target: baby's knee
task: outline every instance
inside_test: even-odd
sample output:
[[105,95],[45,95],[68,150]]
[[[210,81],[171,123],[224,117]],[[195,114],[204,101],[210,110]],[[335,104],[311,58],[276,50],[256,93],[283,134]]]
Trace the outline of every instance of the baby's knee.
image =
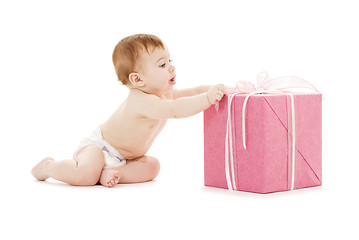
[[76,163],[77,161],[76,168],[76,172],[73,181],[72,185],[83,186],[89,186],[96,185],[100,177],[103,168],[105,163],[103,151],[98,147],[94,145],[90,145],[82,149],[77,156]]
[[100,176],[101,173],[93,170],[89,170],[85,171],[78,171],[76,175],[73,180],[72,185],[79,186],[92,186],[97,184],[99,180]]
[[80,176],[75,179],[74,180],[72,184],[72,185],[77,186],[93,186],[97,184],[99,180],[99,178],[90,176],[90,177],[88,176],[84,177]]
[[146,156],[145,161],[144,161],[147,166],[149,176],[151,179],[151,180],[157,177],[159,173],[160,169],[160,163],[158,159],[150,156]]

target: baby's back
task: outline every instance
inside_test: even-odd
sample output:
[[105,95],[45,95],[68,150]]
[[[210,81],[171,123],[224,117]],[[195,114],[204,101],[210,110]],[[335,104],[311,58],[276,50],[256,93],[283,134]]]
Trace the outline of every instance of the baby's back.
[[128,97],[106,122],[100,126],[104,139],[121,153],[121,155],[127,159],[134,159],[145,155],[148,150],[159,133],[163,129],[168,119],[152,119],[142,116],[141,115],[138,110],[138,103],[136,100],[136,96],[132,96],[130,92]]

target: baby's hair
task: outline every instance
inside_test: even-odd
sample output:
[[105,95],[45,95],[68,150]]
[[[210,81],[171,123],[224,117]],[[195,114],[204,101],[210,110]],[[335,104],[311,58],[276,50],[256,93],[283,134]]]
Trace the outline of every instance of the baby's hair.
[[157,37],[153,35],[149,34],[137,34],[126,37],[119,41],[114,50],[112,57],[113,62],[116,72],[119,81],[125,85],[129,84],[129,75],[134,72],[136,72],[136,67],[140,67],[136,63],[140,56],[141,50],[142,52],[144,48],[150,54],[149,49],[153,50],[158,47],[164,49],[164,45],[162,41]]

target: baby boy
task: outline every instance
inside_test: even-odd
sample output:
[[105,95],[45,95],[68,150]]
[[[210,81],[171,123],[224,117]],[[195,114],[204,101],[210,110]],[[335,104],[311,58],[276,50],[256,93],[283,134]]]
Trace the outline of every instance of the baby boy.
[[168,118],[182,118],[194,115],[206,109],[222,99],[226,89],[222,84],[211,86],[203,86],[187,89],[175,89],[176,77],[175,67],[172,65],[168,48],[157,36],[145,34],[137,34],[122,39],[116,46],[113,53],[113,62],[118,78],[129,90],[129,95],[108,120],[97,128],[86,138],[82,140],[72,159],[57,161],[48,157],[39,162],[32,170],[33,176],[39,180],[45,180],[50,177],[72,185],[83,186],[90,186],[99,183],[107,187],[111,187],[119,183],[133,183],[151,181],[158,175],[160,167],[159,161],[154,157],[145,155],[155,139],[165,125]]

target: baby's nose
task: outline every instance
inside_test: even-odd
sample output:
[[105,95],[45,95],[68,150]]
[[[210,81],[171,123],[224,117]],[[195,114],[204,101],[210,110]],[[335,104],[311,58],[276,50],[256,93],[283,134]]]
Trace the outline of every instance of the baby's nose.
[[174,72],[175,71],[175,67],[176,66],[172,65],[170,67],[170,72]]

